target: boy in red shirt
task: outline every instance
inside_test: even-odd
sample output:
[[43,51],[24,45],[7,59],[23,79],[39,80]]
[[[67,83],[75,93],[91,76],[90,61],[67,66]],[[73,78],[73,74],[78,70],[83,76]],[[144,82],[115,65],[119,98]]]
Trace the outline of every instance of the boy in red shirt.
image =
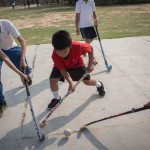
[[[53,55],[52,53],[52,57],[54,64],[54,66],[50,76],[50,87],[54,97],[48,107],[49,110],[55,107],[57,104],[61,99],[58,92],[58,84],[59,80],[62,81],[65,79],[67,80],[69,84],[68,91],[70,91],[74,92],[75,88],[73,81],[78,81],[83,75],[86,72],[90,73],[94,70],[93,59],[93,48],[89,44],[73,41],[72,40],[69,33],[67,31],[61,30],[60,30],[53,35],[52,40],[52,44],[54,48]],[[90,86],[96,86],[97,90],[99,93],[100,97],[103,97],[105,94],[104,87],[102,83],[94,79],[90,78],[90,75],[87,75],[83,80],[83,84]],[[88,53],[89,59],[88,65],[89,66],[85,67],[84,62],[82,56],[86,53]]]

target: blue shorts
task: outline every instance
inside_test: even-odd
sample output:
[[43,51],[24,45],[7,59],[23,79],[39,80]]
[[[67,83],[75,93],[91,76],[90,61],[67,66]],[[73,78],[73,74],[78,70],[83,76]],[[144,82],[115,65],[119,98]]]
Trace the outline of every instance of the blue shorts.
[[80,28],[80,31],[83,39],[88,38],[88,39],[92,39],[97,37],[95,29],[92,25],[91,27]]

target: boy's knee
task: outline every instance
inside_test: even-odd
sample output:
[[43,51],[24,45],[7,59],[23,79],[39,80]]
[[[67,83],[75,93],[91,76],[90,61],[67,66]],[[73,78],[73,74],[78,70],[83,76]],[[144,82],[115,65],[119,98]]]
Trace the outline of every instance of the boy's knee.
[[87,80],[83,80],[83,82],[85,85],[89,85],[89,81]]
[[53,85],[58,83],[59,79],[55,78],[49,78],[50,84],[52,84]]

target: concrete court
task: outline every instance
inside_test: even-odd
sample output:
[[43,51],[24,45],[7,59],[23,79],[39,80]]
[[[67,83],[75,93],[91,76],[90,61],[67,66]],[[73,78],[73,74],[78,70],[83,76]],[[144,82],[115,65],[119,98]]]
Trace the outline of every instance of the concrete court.
[[[21,143],[21,150],[101,150],[150,150],[150,110],[146,110],[139,112],[115,118],[101,122],[96,123],[90,126],[85,130],[78,132],[81,126],[89,122],[130,110],[134,107],[135,108],[141,107],[146,103],[150,101],[150,36],[146,36],[142,37],[137,37],[114,39],[110,39],[102,40],[103,45],[108,61],[113,67],[112,72],[107,72],[100,49],[98,40],[94,40],[92,44],[94,47],[95,56],[99,63],[91,74],[92,77],[103,82],[105,87],[106,94],[104,98],[99,98],[95,87],[90,87],[86,86],[82,83],[78,85],[75,92],[68,96],[57,110],[52,115],[49,119],[46,127],[41,130],[46,136],[45,142],[41,143],[38,140],[32,119],[29,107],[28,107],[25,122],[23,128]],[[2,71],[2,80],[4,84],[4,92],[9,108],[5,111],[4,115],[0,120],[0,150],[16,150],[20,131],[20,123],[22,114],[24,111],[24,101],[26,98],[26,92],[18,76],[4,64]],[[33,74],[33,85],[30,87],[31,97],[36,117],[39,122],[45,115],[48,111],[46,109],[48,104],[52,98],[52,95],[49,89],[49,83],[48,79],[53,65],[51,58],[51,54],[53,49],[51,44],[43,44],[39,45],[27,46],[27,58],[30,66],[34,67]],[[60,83],[60,94],[63,98],[67,91],[68,84],[66,83]],[[74,132],[68,139],[62,134],[65,128],[69,128]],[[83,59],[87,62],[87,57]]]

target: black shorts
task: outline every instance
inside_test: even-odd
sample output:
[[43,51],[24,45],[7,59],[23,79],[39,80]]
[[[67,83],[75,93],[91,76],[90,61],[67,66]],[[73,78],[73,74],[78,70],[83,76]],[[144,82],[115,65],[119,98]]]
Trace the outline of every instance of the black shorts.
[[92,39],[96,37],[97,37],[95,29],[92,25],[91,27],[80,28],[80,31],[83,39],[88,38],[88,39]]
[[[86,67],[84,65],[83,67],[77,68],[66,69],[67,71],[70,75],[73,81],[77,81],[83,76],[86,71]],[[50,80],[52,78],[60,78],[60,81],[64,82],[64,79],[61,74],[59,70],[55,67],[54,66],[50,76]],[[82,80],[90,80],[90,75],[88,75]]]

